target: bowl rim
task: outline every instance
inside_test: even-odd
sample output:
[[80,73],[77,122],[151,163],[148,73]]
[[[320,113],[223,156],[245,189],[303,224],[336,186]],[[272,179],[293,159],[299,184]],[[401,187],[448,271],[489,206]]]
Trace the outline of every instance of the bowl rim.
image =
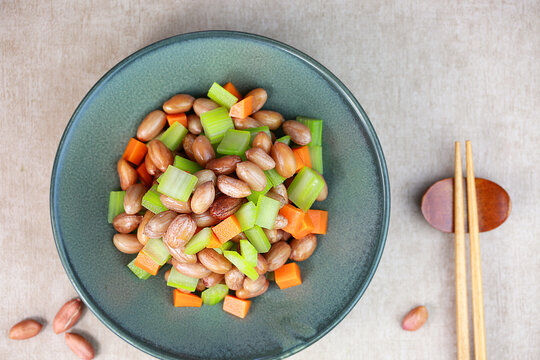
[[[77,107],[66,126],[58,146],[53,165],[50,188],[49,207],[54,240],[63,267],[67,274],[70,281],[84,302],[96,317],[114,333],[129,344],[146,353],[157,358],[170,360],[178,359],[146,343],[140,341],[122,328],[102,310],[87,291],[77,275],[71,267],[59,230],[59,218],[55,215],[56,205],[57,170],[64,153],[64,145],[71,136],[71,130],[79,114],[97,90],[120,70],[127,65],[138,58],[157,49],[174,43],[201,38],[215,37],[220,38],[246,38],[264,43],[277,48],[297,58],[308,65],[333,86],[352,106],[353,111],[357,114],[364,126],[374,147],[379,174],[382,180],[383,188],[383,214],[382,225],[377,250],[371,264],[367,278],[347,304],[337,316],[320,331],[308,340],[282,352],[277,358],[282,359],[290,356],[308,347],[323,337],[339,324],[360,300],[371,282],[379,264],[385,245],[388,232],[390,213],[390,190],[387,166],[379,140],[371,123],[363,108],[351,92],[337,77],[321,64],[301,51],[291,46],[276,40],[256,34],[238,31],[218,30],[207,30],[180,34],[157,41],[138,50],[122,60],[101,77],[87,93]],[[276,359],[276,356],[266,355],[257,359]]]

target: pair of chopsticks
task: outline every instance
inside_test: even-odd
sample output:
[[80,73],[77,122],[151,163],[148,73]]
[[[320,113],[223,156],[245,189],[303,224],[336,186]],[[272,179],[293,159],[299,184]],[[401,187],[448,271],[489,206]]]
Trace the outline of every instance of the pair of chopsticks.
[[[456,304],[457,326],[457,360],[466,360],[470,359],[469,339],[467,288],[465,243],[463,180],[461,157],[461,143],[456,141],[455,146],[454,206],[455,257],[456,275]],[[476,360],[486,360],[486,355],[484,315],[479,238],[478,213],[471,142],[466,140],[466,158],[468,221],[470,249],[472,296],[474,341],[474,352]]]

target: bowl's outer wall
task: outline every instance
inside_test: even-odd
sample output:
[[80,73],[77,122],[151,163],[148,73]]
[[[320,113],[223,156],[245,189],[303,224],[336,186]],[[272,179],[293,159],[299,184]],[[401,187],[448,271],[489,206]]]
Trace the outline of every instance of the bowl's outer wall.
[[[144,49],[115,68],[96,85],[77,110],[59,148],[52,181],[51,205],[53,226],[60,255],[73,283],[91,309],[112,329],[129,342],[153,355],[165,358],[205,359],[282,357],[298,351],[331,329],[353,306],[369,282],[382,252],[388,223],[389,201],[385,165],[377,140],[365,115],[324,72],[309,65],[295,53],[263,38],[244,34],[211,32],[168,39]],[[299,115],[324,119],[324,174],[329,187],[329,199],[314,206],[329,211],[328,235],[318,237],[318,248],[310,260],[300,263],[303,285],[281,291],[273,284],[264,296],[254,299],[248,316],[241,320],[223,312],[221,304],[194,309],[174,308],[172,304],[172,289],[165,285],[162,272],[147,281],[138,280],[125,265],[134,257],[117,252],[112,242],[114,230],[106,220],[109,190],[120,190],[115,164],[144,116],[177,92],[203,96],[214,81],[221,83],[232,81],[242,93],[259,86],[268,90],[268,101],[264,108],[279,111],[289,120]]]

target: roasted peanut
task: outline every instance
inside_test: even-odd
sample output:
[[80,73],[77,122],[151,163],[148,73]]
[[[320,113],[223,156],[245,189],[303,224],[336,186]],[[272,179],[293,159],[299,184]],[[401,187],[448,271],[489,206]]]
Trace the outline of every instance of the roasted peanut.
[[195,159],[199,165],[205,167],[207,163],[211,160],[215,158],[215,152],[210,142],[207,137],[203,135],[199,135],[193,143],[192,148]]
[[261,127],[263,125],[251,117],[242,118],[244,119],[238,118],[234,118],[233,116],[233,120],[235,128],[235,129],[242,130],[253,128]]
[[176,216],[167,229],[167,230],[163,236],[163,241],[173,248],[177,248],[187,243],[193,236],[197,228],[195,221],[187,214],[182,214],[177,216]]
[[172,257],[172,258],[181,263],[184,263],[193,264],[197,262],[197,256],[194,254],[185,254],[185,248],[186,247],[182,246],[175,248],[170,247],[167,243],[164,243]]
[[170,210],[174,210],[175,212],[188,214],[191,213],[191,209],[189,201],[184,202],[167,196],[163,194],[160,195],[160,200],[164,206]]
[[252,111],[255,112],[259,111],[267,101],[267,92],[262,88],[256,88],[247,93],[244,98],[251,96],[253,97],[252,102]]
[[24,340],[36,336],[40,332],[42,328],[42,324],[36,321],[31,319],[27,319],[20,322],[16,324],[10,329],[9,334],[9,338],[13,340]]
[[136,183],[138,176],[136,171],[125,159],[120,159],[117,164],[117,169],[120,183],[122,190],[126,190],[132,185]]
[[235,155],[229,155],[219,158],[208,161],[206,165],[206,169],[212,170],[216,175],[227,175],[232,173],[236,170],[237,164],[241,163],[242,161],[240,157]]
[[270,153],[272,146],[272,141],[268,134],[264,132],[259,132],[255,137],[252,144],[253,148],[259,148],[261,149],[268,154]]
[[168,210],[155,215],[149,220],[144,228],[144,234],[150,238],[159,238],[163,236],[171,223],[177,215],[176,211]]
[[217,178],[215,174],[212,170],[205,169],[203,170],[198,171],[194,174],[198,179],[197,183],[195,186],[195,190],[200,186],[205,183],[209,181],[211,181],[215,187],[217,182]]
[[278,237],[277,236],[277,230],[273,229],[269,229],[263,228],[263,231],[267,237],[267,238],[271,245],[279,241]]
[[224,194],[218,195],[209,209],[210,215],[219,220],[222,220],[235,213],[241,206],[245,201],[244,199],[230,197]]
[[58,334],[68,330],[77,322],[81,315],[83,304],[79,298],[76,298],[69,301],[62,306],[56,315],[53,321],[53,329],[56,334]]
[[142,220],[143,216],[137,215],[133,215],[122,213],[118,215],[113,219],[113,226],[119,233],[126,234],[130,233],[138,227]]
[[280,184],[278,185],[273,187],[270,191],[279,195],[285,199],[285,204],[287,204],[289,200],[288,199],[288,195],[286,186],[284,184]]
[[140,243],[144,246],[147,242],[149,238],[149,237],[144,234],[144,229],[149,220],[155,215],[150,211],[147,211],[143,217],[143,218],[137,229],[137,238]]
[[288,225],[288,219],[283,216],[279,214],[278,214],[275,221],[274,228],[275,230],[282,229]]
[[265,254],[265,258],[268,263],[268,271],[273,271],[279,268],[285,264],[289,257],[291,253],[291,247],[285,241],[281,241],[272,245],[272,246],[268,253]]
[[196,135],[192,134],[193,133],[188,133],[184,138],[182,142],[182,146],[187,157],[192,160],[195,160],[195,158],[193,150],[193,145],[196,138]]
[[251,190],[256,191],[260,191],[264,190],[267,184],[267,178],[265,174],[262,169],[255,164],[249,161],[245,161],[236,165],[236,173],[239,179],[247,183]]
[[274,160],[276,164],[275,168],[278,174],[286,178],[292,177],[296,173],[297,163],[293,152],[289,146],[285,144],[280,142],[275,142],[271,149],[271,155]]
[[234,266],[225,274],[225,283],[230,290],[240,290],[243,286],[245,275],[241,272]]
[[245,279],[243,283],[243,289],[251,293],[255,293],[261,290],[264,286],[267,280],[264,276],[260,276],[255,280],[253,280],[247,277]]
[[128,254],[134,254],[139,252],[144,246],[138,241],[137,235],[124,233],[125,234],[115,234],[113,237],[113,242],[115,246],[120,252]]
[[277,232],[277,241],[285,241],[289,240],[291,236],[290,233],[287,232],[281,229],[278,229]]
[[280,127],[284,120],[283,116],[279,113],[274,111],[266,110],[261,110],[252,114],[251,118],[252,117],[264,126],[268,126],[269,130],[275,130]]
[[201,214],[207,211],[210,207],[214,201],[215,195],[215,189],[214,185],[212,181],[209,181],[204,184],[198,187],[193,194],[191,201],[191,207],[192,211],[196,214]]
[[202,126],[199,115],[194,114],[191,114],[187,115],[187,123],[189,132],[193,134],[198,135],[203,131]]
[[205,98],[198,98],[194,101],[193,105],[193,109],[196,114],[196,115],[200,117],[204,112],[210,111],[220,107],[220,105],[213,101],[209,99]]
[[162,130],[167,122],[166,115],[162,110],[156,110],[149,113],[144,119],[139,126],[137,132],[137,137],[140,141],[145,142],[149,141],[156,137]]
[[255,268],[256,272],[260,275],[262,275],[266,273],[268,268],[268,264],[266,260],[263,255],[259,254],[258,255],[257,265]]
[[290,244],[291,250],[290,259],[297,261],[303,261],[307,259],[312,255],[316,248],[317,244],[317,239],[314,234],[310,234],[300,239],[293,239]]
[[249,185],[243,181],[224,175],[220,175],[217,180],[217,185],[219,190],[223,193],[231,197],[236,198],[241,198],[249,196],[251,192]]
[[309,144],[311,141],[311,132],[309,127],[297,121],[293,120],[288,120],[283,123],[283,130],[285,134],[290,136],[291,140],[295,143],[302,146]]
[[201,214],[192,214],[192,218],[196,223],[197,227],[205,227],[212,226],[218,223],[220,220],[212,216],[210,212],[208,211]]
[[144,164],[148,173],[148,174],[153,176],[159,171],[157,167],[152,161],[150,158],[151,157],[147,154],[145,157]]
[[166,101],[163,105],[163,109],[166,113],[170,114],[185,113],[191,109],[195,99],[191,95],[185,94],[177,94]]
[[193,264],[185,263],[178,262],[176,259],[172,259],[172,264],[177,271],[187,276],[200,279],[210,275],[212,272],[204,266],[199,262]]
[[203,280],[202,282],[202,279],[199,279],[198,283],[196,287],[196,290],[200,292],[204,291],[206,289],[206,285],[205,287]]
[[225,274],[231,269],[232,265],[230,261],[222,255],[212,249],[206,248],[197,253],[198,260],[202,264],[208,269],[215,273],[221,274]]
[[428,318],[428,314],[427,309],[423,306],[418,306],[410,311],[403,319],[402,324],[402,329],[409,331],[415,331],[422,327]]
[[224,274],[211,273],[210,275],[201,279],[206,288],[208,288],[214,285],[221,283],[224,279]]
[[131,215],[136,214],[142,209],[142,199],[148,189],[142,184],[134,184],[127,188],[124,198],[124,209],[126,213]]
[[275,161],[261,148],[257,147],[253,147],[245,152],[247,159],[255,164],[263,170],[269,170],[275,168]]
[[241,289],[236,291],[236,297],[240,298],[241,299],[247,299],[262,295],[263,294],[267,291],[269,285],[269,281],[265,279],[265,282],[263,286],[259,291],[255,292],[250,292],[243,288]]
[[76,356],[83,360],[90,360],[94,358],[94,351],[93,347],[85,338],[78,334],[72,333],[65,333],[65,341],[68,346]]
[[165,172],[170,164],[171,166],[174,161],[174,157],[172,153],[160,140],[154,139],[147,144],[148,150],[148,155],[150,159],[161,172]]

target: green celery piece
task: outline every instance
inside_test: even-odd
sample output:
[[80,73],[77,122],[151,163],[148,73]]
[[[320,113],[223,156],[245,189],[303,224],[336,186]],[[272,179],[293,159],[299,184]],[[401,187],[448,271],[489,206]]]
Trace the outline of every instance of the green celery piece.
[[228,129],[234,129],[234,125],[232,120],[230,117],[227,109],[223,107],[220,107],[213,110],[202,113],[200,117],[201,123],[204,130],[205,135],[213,145],[219,143],[223,138]]
[[124,201],[125,191],[111,191],[109,196],[108,215],[108,223],[112,223],[114,218],[121,213],[125,212],[124,207]]
[[223,251],[230,250],[236,250],[236,243],[230,240],[226,242],[219,248],[214,248],[214,250],[220,254],[223,254]]
[[267,173],[265,171],[265,174],[267,178],[267,184],[265,188],[261,191],[252,191],[250,195],[248,196],[247,197],[248,200],[254,202],[252,203],[257,203],[259,198],[261,195],[265,195],[272,187],[272,182]]
[[155,214],[169,210],[162,203],[160,199],[160,195],[157,189],[157,185],[153,185],[145,194],[142,199],[142,206],[150,211]]
[[169,277],[167,281],[167,286],[183,289],[189,291],[194,292],[198,283],[199,279],[195,278],[189,277],[179,272],[172,266]]
[[207,96],[214,101],[220,105],[229,109],[239,100],[235,96],[226,90],[221,86],[218,83],[214,82],[208,92]]
[[229,288],[223,284],[217,284],[205,290],[201,294],[202,301],[206,305],[215,305],[222,301],[229,292]]
[[285,177],[282,177],[274,168],[266,171],[264,171],[268,178],[272,184],[273,187],[277,186],[283,183],[286,179]]
[[291,145],[290,144],[291,139],[290,136],[286,135],[287,136],[284,136],[276,140],[277,141],[281,142],[287,145]]
[[308,148],[312,166],[312,168],[321,174],[323,174],[323,161],[322,150],[322,146],[309,145]]
[[255,204],[250,201],[241,206],[235,214],[241,226],[241,230],[244,231],[249,229],[253,227],[255,222],[256,208]]
[[162,142],[172,151],[175,151],[179,146],[188,132],[188,131],[180,122],[176,121],[163,133],[159,139]]
[[196,253],[203,249],[211,242],[212,236],[212,231],[210,227],[206,227],[193,236],[190,240],[185,247],[185,254],[191,255]]
[[[191,174],[193,174],[203,169],[198,163],[177,155],[175,157],[173,166],[179,169],[187,172]],[[158,177],[158,181],[159,183],[159,179]]]
[[323,124],[323,120],[299,116],[296,119],[297,121],[302,123],[307,126],[308,126],[311,132],[312,141],[307,145],[322,146],[322,138]]
[[198,180],[196,176],[190,174],[173,166],[169,165],[164,174],[163,172],[162,178],[157,188],[157,191],[165,195],[184,202],[188,200]]
[[161,266],[165,264],[171,257],[171,256],[166,246],[163,242],[161,238],[157,239],[149,239],[141,251],[147,255],[159,265]]
[[253,246],[254,246],[258,253],[265,253],[269,251],[271,247],[271,245],[266,235],[260,226],[255,225],[254,227],[244,232],[246,236]]
[[244,274],[248,277],[253,280],[257,280],[259,275],[256,271],[254,267],[250,265],[248,261],[237,252],[235,251],[223,251],[223,255],[233,264]]
[[252,145],[255,137],[259,132],[265,132],[271,139],[271,134],[269,129],[268,126],[260,126],[262,127],[253,128],[249,128],[244,130],[250,132],[251,137],[250,140],[250,145]]
[[225,155],[243,155],[250,145],[251,134],[247,131],[237,130],[233,129],[229,129],[225,134],[218,147],[217,148],[217,153]]
[[268,197],[261,195],[258,200],[257,204],[255,224],[264,228],[269,229],[273,229],[274,227],[276,218],[279,211],[281,203],[278,201]]
[[249,264],[255,267],[257,266],[258,258],[258,253],[255,247],[247,240],[240,240],[240,245],[241,255],[247,260]]
[[298,173],[288,188],[288,199],[298,206],[302,211],[306,212],[314,202],[324,186],[324,180],[313,170],[308,167],[304,167]]
[[135,265],[135,259],[133,259],[127,266],[139,279],[144,280],[148,279],[151,275],[151,274],[142,269],[141,269]]

